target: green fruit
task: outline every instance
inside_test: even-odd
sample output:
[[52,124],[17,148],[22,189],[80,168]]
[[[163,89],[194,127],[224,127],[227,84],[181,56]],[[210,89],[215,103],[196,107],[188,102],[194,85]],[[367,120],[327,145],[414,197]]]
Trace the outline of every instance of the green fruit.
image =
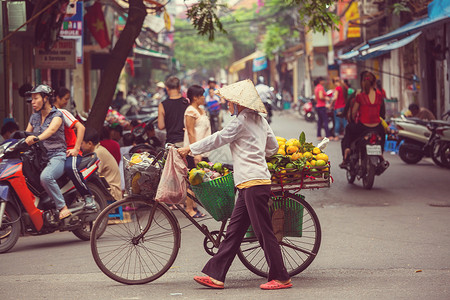
[[269,162],[268,164],[267,162],[267,166],[269,170],[273,170],[274,169],[274,165],[273,164]]
[[215,163],[212,168],[213,170],[217,172],[222,173],[223,169],[222,164],[220,163]]
[[293,169],[294,168],[294,164],[290,163],[286,164],[285,168],[288,169]]
[[201,168],[208,168],[209,170],[210,166],[206,161],[199,161],[201,162],[197,163],[197,168],[203,169]]

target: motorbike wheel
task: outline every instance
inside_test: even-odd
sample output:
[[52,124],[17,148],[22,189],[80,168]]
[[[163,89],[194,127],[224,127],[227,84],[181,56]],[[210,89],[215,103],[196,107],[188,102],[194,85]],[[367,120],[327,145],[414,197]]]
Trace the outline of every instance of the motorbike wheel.
[[416,153],[406,150],[404,146],[402,144],[399,149],[399,156],[405,163],[410,164],[417,164],[423,157],[423,155],[418,153]]
[[431,152],[430,155],[433,161],[437,166],[445,168],[446,166],[442,160],[441,153],[441,148],[442,148],[446,145],[444,144],[443,144],[438,141],[436,142],[434,142],[431,148]]
[[446,168],[450,168],[450,143],[446,143],[441,147],[440,152],[440,158],[442,163]]
[[[100,213],[107,205],[107,201],[106,197],[100,189],[95,185],[91,183],[87,183],[88,187],[93,195],[98,209],[96,216],[97,217]],[[95,221],[93,222],[87,222],[83,224],[81,228],[72,231],[73,234],[80,239],[86,241],[90,241],[91,232]],[[101,225],[101,229],[97,231],[98,237],[100,237],[106,229],[107,223]]]
[[363,183],[363,187],[368,190],[369,190],[373,187],[375,175],[375,168],[367,159],[366,164],[366,173],[363,177],[362,179]]
[[348,170],[347,168],[346,173],[347,180],[349,184],[353,184],[355,180],[356,176],[357,175],[352,174],[350,170]]
[[4,253],[10,250],[17,242],[20,234],[21,224],[19,217],[16,211],[9,202],[6,205],[5,211],[2,217],[2,225],[0,228],[0,253]]
[[308,122],[314,122],[315,120],[315,114],[313,112],[309,112],[305,114],[305,120]]

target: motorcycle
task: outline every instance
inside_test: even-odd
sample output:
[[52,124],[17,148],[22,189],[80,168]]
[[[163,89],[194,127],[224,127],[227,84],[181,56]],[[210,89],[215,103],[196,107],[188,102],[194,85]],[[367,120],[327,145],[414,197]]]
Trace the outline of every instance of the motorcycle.
[[376,175],[381,175],[389,166],[389,162],[384,160],[382,154],[382,137],[375,131],[368,131],[351,144],[351,153],[349,157],[349,161],[346,167],[346,176],[349,183],[353,184],[356,178],[360,181],[362,178],[363,187],[368,190],[372,188],[374,183],[374,179]]
[[[104,179],[98,176],[96,172],[99,161],[95,154],[83,157],[80,167],[81,172],[84,177],[96,203],[97,210],[88,210],[84,208],[84,199],[78,192],[70,179],[64,175],[57,180],[66,203],[72,215],[62,220],[59,219],[59,213],[55,207],[54,202],[46,193],[39,184],[39,175],[25,177],[24,172],[26,171],[22,159],[23,155],[30,151],[36,151],[39,143],[29,146],[25,143],[25,137],[17,140],[9,140],[0,146],[0,253],[6,252],[13,248],[18,240],[20,234],[42,235],[58,231],[70,231],[80,239],[86,241],[90,239],[90,231],[97,216],[107,205],[107,200],[113,199],[108,190],[109,186]],[[103,224],[105,230],[107,225]]]
[[[450,126],[450,122],[435,120],[437,121],[426,121],[416,118],[408,118],[401,116],[402,117],[392,119],[398,132],[397,135],[398,142],[400,143],[399,150],[399,156],[406,164],[416,164],[424,157],[431,157],[434,163],[439,166],[445,166],[441,160],[441,148],[446,142],[450,142],[450,130],[445,130],[446,127]],[[448,111],[443,117],[444,117],[450,113]]]
[[308,98],[300,97],[299,100],[301,103],[299,111],[302,116],[304,117],[307,122],[313,122],[317,119],[316,118],[314,110],[314,98]]

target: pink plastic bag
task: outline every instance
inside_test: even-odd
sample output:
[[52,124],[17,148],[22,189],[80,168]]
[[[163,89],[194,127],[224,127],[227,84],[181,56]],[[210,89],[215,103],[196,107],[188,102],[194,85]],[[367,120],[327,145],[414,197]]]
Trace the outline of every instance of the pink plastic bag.
[[157,190],[155,200],[161,202],[169,204],[179,204],[184,201],[185,201],[186,197],[187,183],[186,178],[188,171],[186,163],[184,160],[173,146],[169,151],[161,177]]

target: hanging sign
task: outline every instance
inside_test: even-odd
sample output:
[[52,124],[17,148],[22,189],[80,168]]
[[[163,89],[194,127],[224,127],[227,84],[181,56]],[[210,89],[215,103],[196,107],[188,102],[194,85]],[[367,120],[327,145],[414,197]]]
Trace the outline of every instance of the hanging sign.
[[35,48],[35,68],[40,69],[76,69],[76,53],[75,40],[71,39],[67,40],[60,40],[56,42],[54,47],[50,51],[46,51],[44,48]]

